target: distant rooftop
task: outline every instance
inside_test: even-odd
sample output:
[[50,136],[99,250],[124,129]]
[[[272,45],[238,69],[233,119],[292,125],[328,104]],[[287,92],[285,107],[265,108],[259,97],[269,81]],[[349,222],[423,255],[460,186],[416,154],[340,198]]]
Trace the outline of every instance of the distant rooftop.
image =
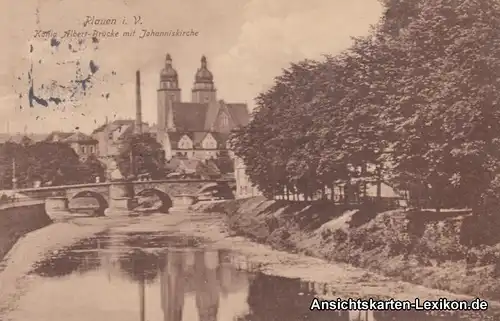
[[21,133],[12,134],[8,133],[0,133],[0,143],[4,143],[9,141],[17,143],[20,143],[23,137],[27,137],[33,141],[35,142],[42,141],[47,137],[47,134],[43,134],[37,133],[38,134],[30,133],[25,134]]

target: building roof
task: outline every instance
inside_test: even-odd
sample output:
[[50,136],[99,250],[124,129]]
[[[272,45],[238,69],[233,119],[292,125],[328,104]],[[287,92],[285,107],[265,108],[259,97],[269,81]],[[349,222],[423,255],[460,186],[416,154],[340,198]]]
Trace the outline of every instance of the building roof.
[[23,137],[26,137],[30,139],[34,142],[36,142],[43,141],[47,136],[47,134],[36,134],[30,133],[24,134],[18,133],[14,134],[4,133],[0,133],[0,143],[5,143],[9,141],[16,143],[20,143],[22,141]]
[[[120,131],[119,137],[122,138],[133,133],[135,128],[135,120],[131,119],[118,119],[106,124],[104,124],[95,129],[92,133],[92,136],[104,131],[114,132],[118,130]],[[149,132],[149,125],[143,121],[143,132]]]
[[74,134],[73,132],[69,132],[53,131],[45,138],[45,141],[57,141],[64,140]]
[[73,143],[75,142],[80,143],[97,143],[97,140],[88,135],[85,134],[81,132],[77,132],[68,137],[63,140],[64,142]]

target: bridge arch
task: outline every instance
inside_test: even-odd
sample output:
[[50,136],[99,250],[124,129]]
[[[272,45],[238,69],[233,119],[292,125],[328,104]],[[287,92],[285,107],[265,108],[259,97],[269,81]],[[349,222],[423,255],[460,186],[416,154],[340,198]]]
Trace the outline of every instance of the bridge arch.
[[171,197],[166,193],[158,189],[154,188],[147,188],[143,190],[142,190],[137,193],[136,194],[137,197],[145,197],[151,195],[157,196],[160,200],[162,205],[158,208],[154,209],[163,213],[168,213],[169,209],[173,206],[173,202]]
[[87,197],[92,198],[94,198],[98,203],[98,207],[95,214],[103,217],[105,209],[109,207],[108,201],[106,199],[103,195],[97,192],[86,190],[78,192],[70,198],[70,201],[74,199]]

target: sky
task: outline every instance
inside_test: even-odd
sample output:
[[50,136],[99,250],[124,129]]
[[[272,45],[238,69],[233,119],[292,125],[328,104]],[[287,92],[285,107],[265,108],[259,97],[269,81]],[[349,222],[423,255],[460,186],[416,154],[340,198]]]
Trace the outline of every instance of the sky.
[[[383,12],[379,0],[206,0],[1,0],[0,5],[0,37],[4,44],[0,58],[0,132],[46,133],[54,130],[90,132],[107,119],[133,118],[135,114],[135,71],[141,70],[143,120],[156,124],[156,91],[166,54],[171,53],[174,67],[178,72],[183,101],[189,101],[195,73],[203,54],[207,57],[209,69],[213,72],[218,98],[230,102],[245,102],[253,109],[253,99],[261,92],[271,86],[275,77],[292,62],[304,59],[321,59],[322,55],[339,53],[351,44],[351,37],[367,35],[370,25],[376,23]],[[118,32],[118,37],[106,38],[100,37],[95,44],[91,38],[60,38],[66,30]],[[197,36],[139,38],[142,29],[160,31],[178,30],[197,31]],[[88,15],[99,19],[116,19],[117,25],[84,25]],[[35,96],[48,102],[48,106],[28,102],[28,92],[31,87]],[[84,90],[80,81],[91,73],[89,65],[91,61],[97,68]],[[51,37],[35,37],[36,30],[48,31]],[[136,28],[136,36],[122,36],[123,32]],[[134,16],[140,16],[140,24],[134,25]],[[128,24],[121,24],[124,17]]]

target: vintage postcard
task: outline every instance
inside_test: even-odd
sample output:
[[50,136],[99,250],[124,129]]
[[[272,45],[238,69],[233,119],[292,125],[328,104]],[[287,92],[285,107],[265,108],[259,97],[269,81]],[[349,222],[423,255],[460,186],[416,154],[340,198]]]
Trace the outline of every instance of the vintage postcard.
[[277,321],[500,320],[500,108],[500,3],[496,0],[85,0],[2,0],[0,4],[0,38],[3,44],[0,68],[0,320],[11,321],[154,321]]

